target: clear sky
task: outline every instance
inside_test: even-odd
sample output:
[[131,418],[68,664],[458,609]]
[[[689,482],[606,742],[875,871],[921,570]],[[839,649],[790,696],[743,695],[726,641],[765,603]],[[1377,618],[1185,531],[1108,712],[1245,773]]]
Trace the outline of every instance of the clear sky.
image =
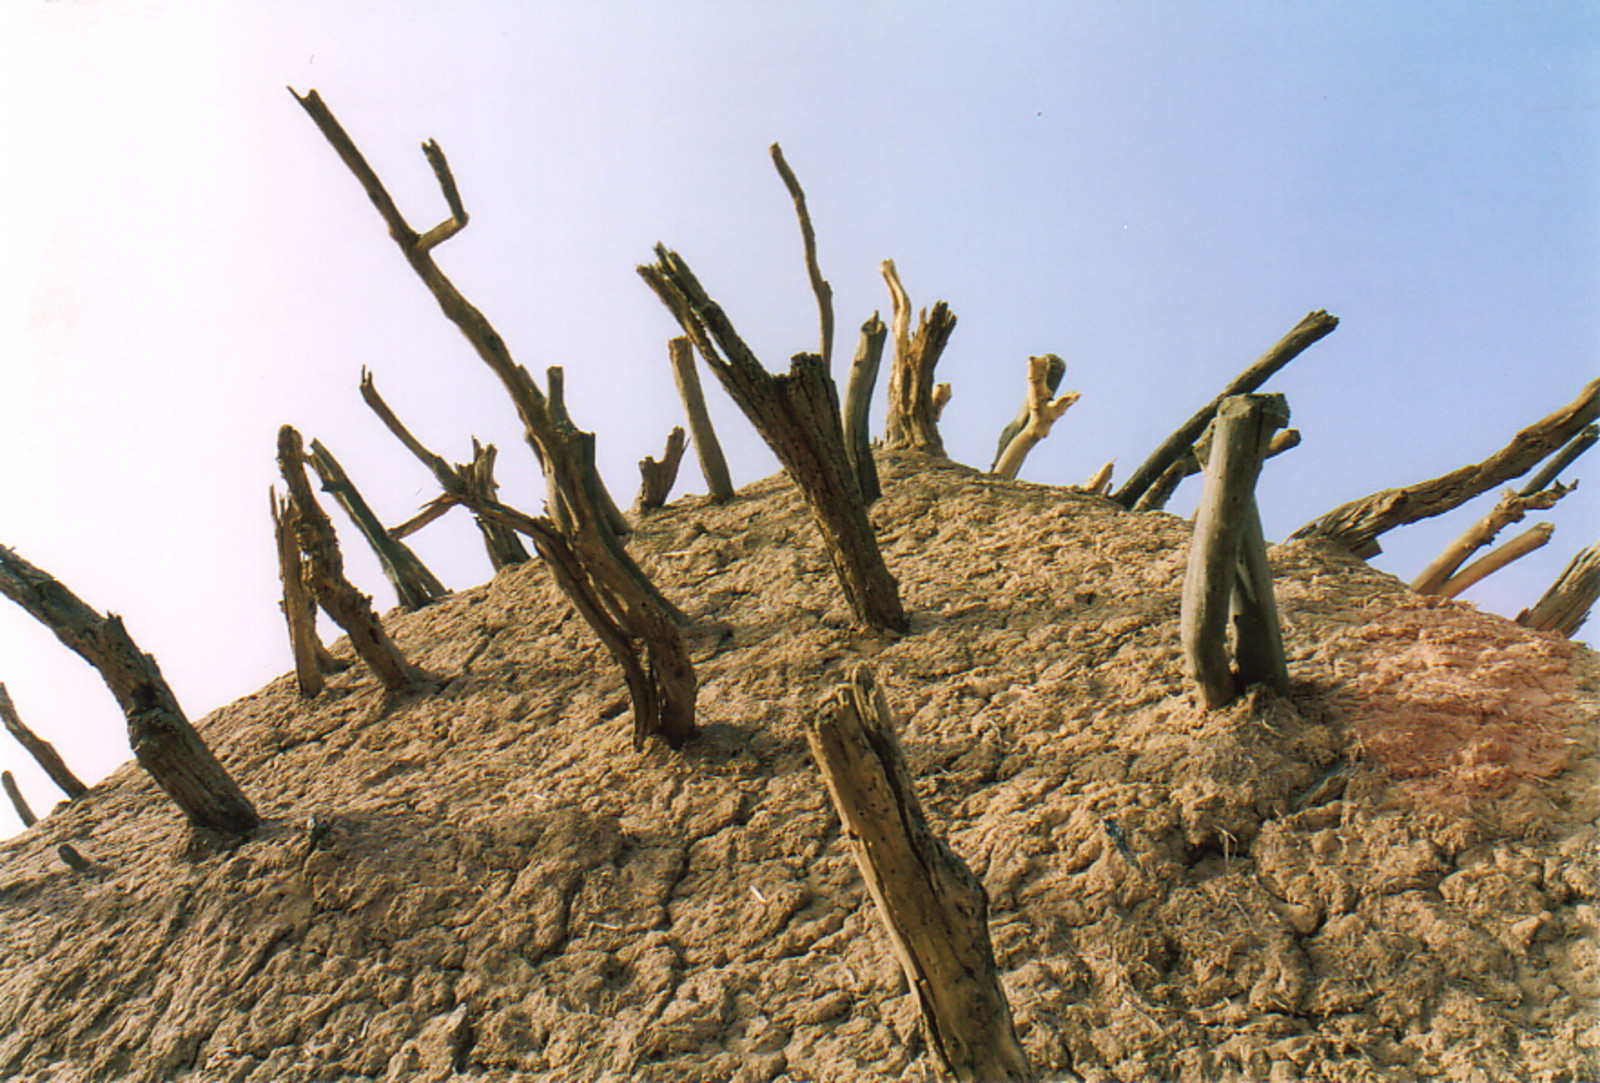
[[[289,668],[267,508],[277,426],[289,421],[328,444],[388,523],[434,495],[432,479],[384,431],[356,394],[362,365],[425,443],[464,460],[472,434],[499,443],[506,499],[536,509],[543,496],[500,388],[414,278],[359,190],[284,88],[320,89],[420,229],[445,215],[418,143],[436,137],[448,152],[473,221],[438,257],[531,369],[565,365],[574,417],[598,433],[602,468],[623,504],[679,414],[665,354],[674,326],[633,270],[659,239],[682,252],[771,368],[815,344],[815,314],[790,203],[766,155],[778,139],[807,190],[848,358],[859,322],[888,303],[877,265],[892,256],[916,305],[947,299],[960,320],[939,372],[955,389],[942,429],[953,457],[983,467],[1021,398],[1028,354],[1059,352],[1082,399],[1024,465],[1025,479],[1077,484],[1111,458],[1123,477],[1159,440],[1312,309],[1327,308],[1343,323],[1267,387],[1286,394],[1305,444],[1271,464],[1258,492],[1268,535],[1277,539],[1342,501],[1480,460],[1599,375],[1600,9],[1593,4],[938,2],[205,3],[15,0],[0,10],[0,92],[6,137],[4,289],[0,293],[0,539],[127,623],[195,719]],[[25,717],[88,778],[128,758],[121,716],[97,676],[18,609],[0,607],[0,675]],[[1552,544],[1468,596],[1508,615],[1535,599],[1577,550],[1600,537],[1599,451],[1573,473],[1595,477],[1554,511]],[[1493,499],[1387,536],[1379,566],[1409,580]],[[465,517],[420,534],[416,549],[454,588],[486,579],[489,566]],[[712,404],[739,483],[777,466],[715,386]],[[20,749],[0,740],[0,756],[42,812],[57,796]],[[387,608],[390,589],[335,510],[354,577]],[[1187,513],[1199,487],[1190,481],[1172,509]],[[701,491],[690,459],[679,491]]]

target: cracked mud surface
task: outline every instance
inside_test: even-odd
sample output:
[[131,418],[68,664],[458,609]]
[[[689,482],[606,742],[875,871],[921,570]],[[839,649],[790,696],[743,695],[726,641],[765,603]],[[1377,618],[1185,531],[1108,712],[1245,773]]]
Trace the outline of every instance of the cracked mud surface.
[[[755,484],[726,509],[679,503],[645,521],[630,548],[691,617],[703,736],[679,754],[658,746],[636,755],[622,677],[536,565],[386,622],[409,657],[450,682],[436,696],[389,704],[359,667],[331,679],[323,698],[303,706],[287,677],[205,719],[200,727],[268,820],[256,837],[231,852],[198,846],[148,778],[130,766],[0,848],[0,1077],[35,1081],[638,1080],[843,1081],[941,1078],[798,727],[854,663],[873,662],[901,721],[902,742],[932,823],[983,880],[991,899],[991,933],[1022,1040],[1044,1079],[1072,1064],[1085,1080],[1581,1080],[1599,1076],[1600,844],[1595,717],[1600,666],[1595,654],[1457,603],[1423,599],[1363,564],[1301,543],[1272,551],[1295,690],[1201,713],[1182,678],[1176,623],[1186,524],[1063,490],[885,461],[886,495],[872,513],[914,626],[903,640],[854,630],[798,496],[781,478]],[[68,841],[98,867],[74,874],[56,853]]]

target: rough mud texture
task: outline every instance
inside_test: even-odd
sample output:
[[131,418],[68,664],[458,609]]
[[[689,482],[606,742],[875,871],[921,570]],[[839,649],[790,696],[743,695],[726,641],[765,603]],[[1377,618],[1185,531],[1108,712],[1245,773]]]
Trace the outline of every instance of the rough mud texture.
[[[755,485],[725,509],[679,504],[648,519],[631,547],[692,617],[704,736],[682,752],[633,752],[622,678],[537,565],[512,571],[415,615],[387,618],[401,647],[448,684],[436,696],[386,704],[372,678],[353,668],[307,706],[284,677],[200,724],[269,821],[256,837],[230,852],[193,838],[147,778],[131,766],[0,848],[0,1078],[43,1081],[562,1080],[848,1081],[940,1078],[798,727],[852,664],[872,661],[903,719],[902,738],[932,821],[987,885],[994,943],[1023,1041],[1042,1077],[1109,1080],[1574,1081],[1596,1078],[1600,845],[1595,716],[1600,669],[1594,654],[1456,603],[1424,599],[1357,561],[1300,544],[1273,550],[1295,691],[1203,714],[1181,676],[1176,621],[1187,534],[1183,522],[1071,492],[890,459],[876,521],[915,627],[903,640],[855,631],[796,492],[779,478]],[[56,852],[69,842],[98,867],[73,873]]]

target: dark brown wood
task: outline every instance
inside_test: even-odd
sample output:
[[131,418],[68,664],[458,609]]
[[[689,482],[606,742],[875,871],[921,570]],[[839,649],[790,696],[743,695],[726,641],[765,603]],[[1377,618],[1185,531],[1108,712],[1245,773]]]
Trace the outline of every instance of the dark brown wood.
[[850,842],[853,855],[919,1005],[934,1049],[958,1081],[1029,1080],[1034,1076],[1016,1032],[994,959],[987,923],[988,898],[980,880],[929,826],[899,744],[886,699],[869,666],[861,665],[808,722],[805,735]]
[[295,536],[305,560],[310,588],[319,606],[347,633],[352,648],[390,693],[400,693],[429,687],[432,679],[409,663],[385,631],[368,597],[357,590],[344,574],[343,559],[332,524],[317,502],[305,473],[305,457],[300,435],[291,425],[280,428],[278,444],[278,465],[289,491]]
[[260,822],[255,809],[186,718],[153,658],[141,652],[129,637],[119,617],[96,612],[55,579],[5,547],[0,547],[0,593],[12,599],[48,628],[67,646],[96,668],[118,702],[127,721],[129,741],[138,762],[196,826],[239,838],[249,833]]
[[[1214,437],[1206,469],[1205,490],[1195,516],[1180,607],[1180,635],[1187,671],[1198,687],[1207,710],[1227,705],[1247,684],[1265,682],[1287,691],[1287,672],[1254,490],[1273,431],[1288,423],[1288,408],[1279,395],[1228,396],[1219,406]],[[1239,667],[1236,673],[1229,660],[1227,632],[1230,615],[1234,623]]]
[[285,616],[300,695],[306,699],[315,698],[325,688],[325,677],[329,674],[343,671],[348,664],[335,658],[323,644],[316,628],[316,603],[309,579],[309,569],[300,548],[294,523],[295,509],[292,501],[283,498],[273,489],[269,493],[283,594],[281,608]]
[[11,734],[24,748],[53,782],[71,799],[76,799],[88,792],[88,788],[66,765],[51,743],[36,735],[22,720],[4,684],[0,682],[0,720]]
[[322,483],[323,490],[333,496],[374,552],[386,577],[394,588],[399,604],[410,611],[416,611],[446,596],[449,592],[409,547],[386,530],[337,460],[319,440],[311,441],[309,461]]
[[845,439],[836,388],[817,354],[796,354],[786,375],[768,373],[679,254],[657,245],[657,262],[638,268],[641,275],[678,320],[704,360],[764,438],[804,496],[853,612],[868,627],[899,632],[909,629],[895,580],[884,562],[868,518],[858,480],[845,449]]
[[693,343],[686,337],[680,336],[669,341],[669,356],[676,384],[689,424],[698,461],[707,484],[711,503],[727,503],[734,497],[734,491],[725,458],[710,418],[695,364]]
[[674,427],[669,435],[661,462],[649,456],[639,462],[641,477],[641,487],[635,506],[641,512],[664,506],[675,482],[686,446],[686,438],[684,428]]
[[881,485],[872,451],[869,423],[870,407],[889,330],[875,311],[873,316],[862,325],[859,343],[847,383],[842,414],[847,456],[854,471],[865,502],[869,508],[881,495]]
[[15,781],[14,777],[10,771],[0,772],[0,784],[4,789],[25,829],[37,823],[37,818],[23,796]]
[[1050,379],[1052,374],[1065,372],[1065,363],[1056,354],[1030,357],[1028,379],[1029,392],[1024,407],[1026,414],[1022,425],[1017,428],[995,462],[992,472],[1001,478],[1015,479],[1028,452],[1049,434],[1054,424],[1080,397],[1079,393],[1071,392],[1055,398],[1051,397],[1060,380],[1058,375],[1053,386]]
[[913,450],[940,457],[946,454],[936,422],[942,403],[936,408],[934,371],[957,321],[944,301],[937,302],[931,311],[922,310],[914,335],[910,329],[911,304],[899,277],[893,260],[884,260],[881,270],[890,291],[893,305],[894,352],[888,380],[888,406],[885,424],[884,447]]
[[1526,495],[1506,490],[1493,508],[1475,523],[1424,569],[1412,583],[1411,588],[1420,594],[1439,594],[1446,583],[1477,550],[1491,543],[1506,526],[1521,521],[1530,510],[1545,510],[1550,508],[1573,488],[1557,484],[1551,489]]
[[1144,492],[1157,481],[1168,468],[1199,440],[1224,398],[1254,391],[1313,344],[1332,332],[1338,325],[1339,320],[1322,310],[1309,314],[1263,356],[1241,373],[1215,398],[1170,435],[1128,478],[1112,498],[1125,508],[1134,509]]
[[770,145],[772,160],[794,203],[802,235],[806,270],[819,308],[820,338],[819,353],[826,368],[830,370],[834,336],[834,316],[831,285],[822,277],[817,256],[815,233],[802,187],[786,161],[778,142]]
[[1552,632],[1569,638],[1574,636],[1586,621],[1600,594],[1600,543],[1596,543],[1577,554],[1550,588],[1535,605],[1518,614],[1517,623],[1535,630]]
[[1294,533],[1294,539],[1315,538],[1331,542],[1364,559],[1382,552],[1376,538],[1389,530],[1453,510],[1471,499],[1529,471],[1600,417],[1600,379],[1589,383],[1573,402],[1519,432],[1507,446],[1483,461],[1433,479],[1400,488],[1387,489],[1340,506]]

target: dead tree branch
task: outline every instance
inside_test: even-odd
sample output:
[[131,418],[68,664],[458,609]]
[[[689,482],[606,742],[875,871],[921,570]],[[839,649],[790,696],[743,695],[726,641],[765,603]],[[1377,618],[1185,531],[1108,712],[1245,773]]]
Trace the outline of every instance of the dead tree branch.
[[321,480],[323,489],[333,496],[372,549],[396,593],[399,604],[410,611],[416,611],[447,595],[447,590],[411,549],[385,529],[341,466],[324,445],[314,439],[311,444],[310,462]]
[[944,301],[937,302],[931,312],[922,310],[915,334],[910,331],[911,305],[892,259],[882,262],[882,274],[889,288],[894,307],[893,320],[895,351],[888,380],[888,404],[884,441],[884,447],[914,450],[941,457],[946,453],[936,424],[938,409],[934,406],[935,384],[933,373],[957,321]]
[[51,743],[38,736],[24,724],[4,684],[0,682],[0,720],[11,734],[33,758],[50,779],[71,799],[76,799],[88,792],[88,788],[67,766]]
[[[1206,469],[1206,487],[1195,516],[1181,601],[1180,630],[1187,669],[1199,688],[1207,709],[1225,706],[1247,685],[1265,682],[1285,692],[1288,680],[1281,635],[1254,490],[1272,432],[1288,422],[1288,409],[1281,395],[1247,395],[1227,397],[1219,406],[1214,439]],[[1226,628],[1231,613],[1235,628],[1237,672],[1229,665]]]
[[862,664],[807,723],[806,738],[850,840],[853,854],[912,990],[916,993],[933,1048],[957,1079],[991,1081],[1032,1079],[1031,1068],[1014,1028],[1010,1008],[998,976],[987,924],[988,898],[980,880],[929,827],[897,739],[889,706],[869,667]]
[[292,500],[282,499],[273,488],[269,493],[283,594],[282,609],[286,620],[296,672],[297,686],[303,699],[311,699],[320,694],[325,685],[325,676],[346,669],[348,664],[335,658],[322,643],[316,628],[316,603],[309,579],[309,567],[300,549],[295,524],[295,509]]
[[356,589],[344,575],[343,560],[332,524],[316,500],[305,472],[305,456],[299,432],[287,424],[280,429],[278,444],[278,465],[289,491],[295,537],[305,560],[311,592],[322,609],[347,633],[352,648],[391,694],[427,687],[431,680],[407,661],[384,629],[368,597]]
[[1600,379],[1588,384],[1572,403],[1517,433],[1508,445],[1483,461],[1430,480],[1399,488],[1387,489],[1340,506],[1296,531],[1292,538],[1318,538],[1334,542],[1358,557],[1368,558],[1381,552],[1376,538],[1394,528],[1448,512],[1476,496],[1527,472],[1600,416]]
[[669,341],[669,355],[677,388],[689,423],[697,458],[706,481],[711,502],[721,504],[732,500],[734,492],[725,458],[711,421],[694,361],[693,345],[687,337],[678,336]]
[[1531,496],[1548,488],[1564,470],[1600,440],[1600,426],[1589,425],[1576,435],[1551,458],[1518,492],[1518,496]]
[[861,327],[861,335],[847,384],[842,415],[846,452],[859,484],[864,501],[869,508],[881,495],[881,485],[872,451],[869,424],[870,406],[889,330],[875,311],[873,316]]
[[1474,552],[1492,542],[1501,530],[1513,523],[1521,521],[1530,510],[1544,510],[1550,508],[1574,488],[1557,485],[1551,489],[1526,496],[1507,490],[1493,508],[1456,540],[1413,581],[1411,588],[1419,594],[1436,594]]
[[662,460],[658,461],[648,456],[639,462],[641,477],[641,487],[635,506],[641,513],[664,505],[676,480],[677,474],[686,446],[686,438],[684,428],[674,427],[668,437]]
[[[1022,431],[1032,417],[1033,391],[1033,376],[1030,358],[1029,383],[1028,392],[1017,414],[1001,431],[989,472],[995,473],[1002,457],[1016,435]],[[1045,374],[1046,397],[1054,396],[1064,378],[1067,364],[1057,355],[1047,354],[1048,364]]]
[[1582,627],[1600,595],[1600,543],[1596,543],[1577,554],[1550,588],[1534,606],[1519,613],[1517,623],[1535,630],[1552,632],[1570,638]]
[[819,308],[820,336],[819,352],[825,369],[830,371],[834,337],[834,316],[831,287],[822,275],[818,261],[815,234],[802,187],[786,161],[779,143],[773,143],[770,148],[772,160],[794,202],[802,236],[806,269]]
[[1554,525],[1547,522],[1537,523],[1460,571],[1439,587],[1436,593],[1441,597],[1454,598],[1492,573],[1548,543],[1554,531]]
[[1054,424],[1080,397],[1079,393],[1071,392],[1055,398],[1051,397],[1061,378],[1057,376],[1054,384],[1049,380],[1052,374],[1065,372],[1065,363],[1056,354],[1030,357],[1028,379],[1028,397],[1024,406],[1026,416],[1022,425],[1016,430],[996,461],[992,472],[1001,478],[1015,479],[1028,452],[1049,434]]
[[0,784],[4,789],[25,829],[37,823],[37,818],[21,793],[11,772],[5,770],[0,776]]
[[869,521],[857,477],[848,457],[836,389],[817,354],[795,355],[789,373],[775,376],[765,369],[680,256],[658,245],[656,263],[639,267],[639,272],[675,317],[714,373],[770,446],[807,501],[849,603],[858,619],[871,627],[903,633],[908,627],[895,580],[885,565]]
[[196,826],[239,838],[251,832],[260,822],[255,809],[185,717],[154,659],[140,650],[129,637],[119,616],[99,614],[55,579],[5,547],[0,547],[0,591],[48,627],[67,646],[96,668],[119,703],[127,721],[129,741],[138,762]]
[[1253,392],[1310,346],[1332,332],[1338,325],[1339,320],[1322,310],[1309,314],[1255,363],[1241,373],[1215,398],[1169,436],[1129,477],[1111,499],[1132,510],[1147,489],[1151,487],[1169,466],[1195,444],[1212,420],[1223,398]]

